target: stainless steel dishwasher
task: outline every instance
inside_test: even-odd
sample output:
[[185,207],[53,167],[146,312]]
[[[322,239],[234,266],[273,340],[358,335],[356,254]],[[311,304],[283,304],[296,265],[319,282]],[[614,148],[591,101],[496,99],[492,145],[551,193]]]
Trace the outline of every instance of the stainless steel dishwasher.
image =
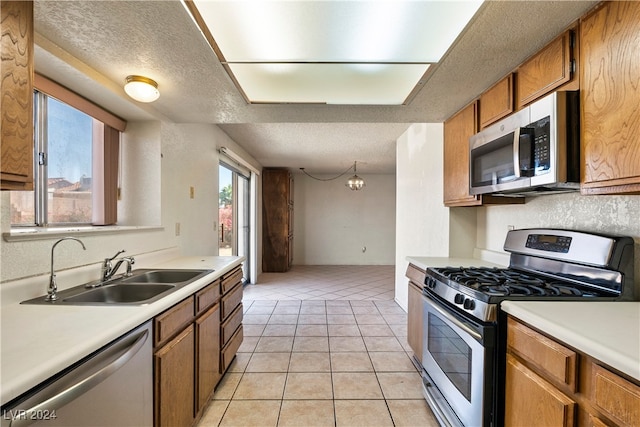
[[153,422],[153,365],[151,322],[147,322],[124,336],[114,341],[60,374],[3,407],[1,423],[2,427],[20,427],[29,425],[56,426],[70,427],[75,426],[151,426]]

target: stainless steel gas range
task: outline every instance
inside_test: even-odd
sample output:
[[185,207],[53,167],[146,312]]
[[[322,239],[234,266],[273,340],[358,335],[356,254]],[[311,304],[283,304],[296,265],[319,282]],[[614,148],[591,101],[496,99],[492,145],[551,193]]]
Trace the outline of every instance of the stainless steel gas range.
[[500,309],[500,303],[505,300],[592,301],[640,300],[640,288],[634,285],[634,241],[631,237],[597,234],[571,230],[549,229],[523,229],[509,231],[503,248],[511,254],[509,268],[463,267],[427,268],[422,298],[424,315],[422,360],[423,372],[423,392],[440,423],[447,426],[503,426],[504,381],[506,344],[506,316]]

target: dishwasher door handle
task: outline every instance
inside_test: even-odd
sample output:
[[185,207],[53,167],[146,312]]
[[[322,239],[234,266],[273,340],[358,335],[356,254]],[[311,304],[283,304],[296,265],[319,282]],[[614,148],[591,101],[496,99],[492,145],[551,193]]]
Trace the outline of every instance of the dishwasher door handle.
[[[20,412],[21,416],[14,418],[8,426],[13,427],[24,427],[38,421],[38,414],[43,412],[50,413],[56,411],[88,391],[110,376],[127,363],[142,347],[148,338],[149,330],[143,330],[109,346],[105,350],[100,350],[98,354],[83,364],[87,370],[98,370],[90,374],[78,379],[74,384],[60,391],[52,391],[45,389],[44,394],[48,391],[55,394],[30,408]],[[73,371],[66,375],[73,375]]]

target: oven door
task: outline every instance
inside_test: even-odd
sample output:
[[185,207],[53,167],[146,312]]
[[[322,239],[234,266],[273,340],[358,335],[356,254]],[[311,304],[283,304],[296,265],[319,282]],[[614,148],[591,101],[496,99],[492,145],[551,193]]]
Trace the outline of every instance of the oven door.
[[423,391],[428,402],[442,426],[490,426],[492,417],[493,362],[496,325],[491,324],[487,325],[474,322],[455,314],[447,306],[428,295],[423,295],[423,349],[422,364],[426,372],[423,372]]

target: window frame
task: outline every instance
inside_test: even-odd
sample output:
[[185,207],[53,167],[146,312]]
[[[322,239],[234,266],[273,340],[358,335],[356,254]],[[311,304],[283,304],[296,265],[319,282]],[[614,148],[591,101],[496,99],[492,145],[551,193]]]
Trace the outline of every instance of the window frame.
[[[34,159],[33,163],[34,173],[34,224],[11,224],[11,228],[28,227],[40,228],[97,225],[115,225],[117,221],[117,204],[119,189],[119,149],[121,133],[126,129],[126,121],[59,84],[37,73],[34,73],[34,100],[38,97],[38,108],[34,110]],[[53,98],[93,118],[92,189],[92,220],[88,223],[56,223],[49,226],[47,218],[47,191],[38,191],[48,187],[46,165],[40,165],[39,152],[47,152],[46,129],[46,108],[42,109],[46,104],[46,97]]]

